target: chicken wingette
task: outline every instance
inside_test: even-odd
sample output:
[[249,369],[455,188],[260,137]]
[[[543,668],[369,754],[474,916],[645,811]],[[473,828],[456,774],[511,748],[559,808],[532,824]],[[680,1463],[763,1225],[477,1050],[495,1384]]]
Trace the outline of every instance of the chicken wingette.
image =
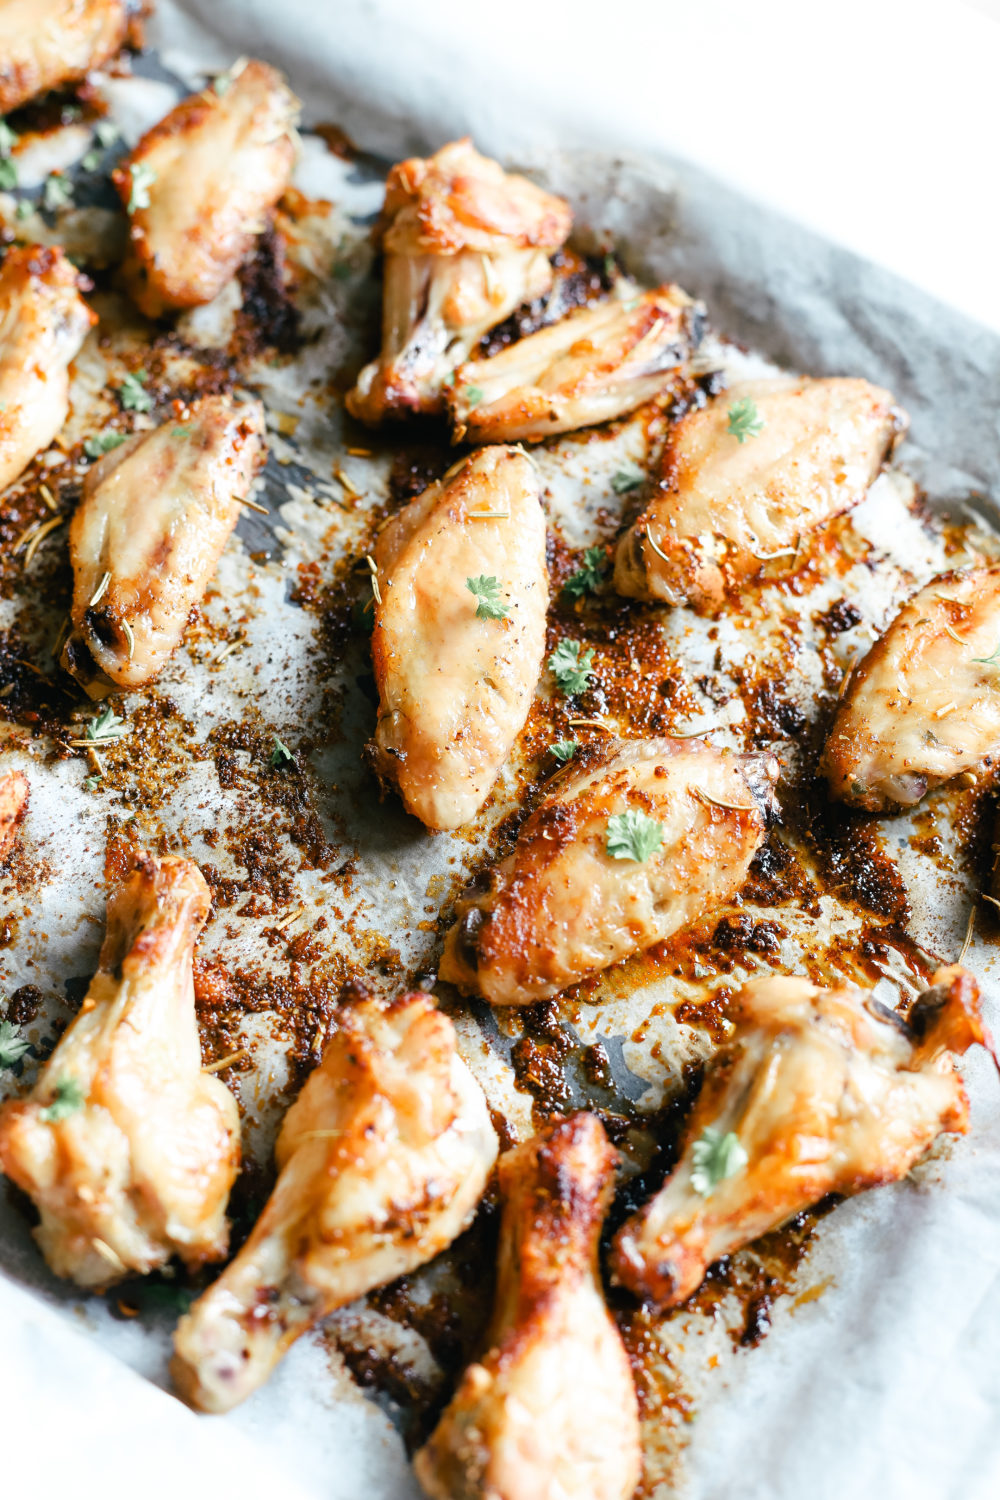
[[69,537],[74,576],[71,631],[61,661],[92,696],[144,686],[156,678],[181,640],[191,608],[201,600],[264,456],[264,410],[258,401],[239,403],[221,395],[196,399],[185,412],[149,432],[135,434],[96,462],[85,478],[82,497],[70,525]]
[[664,1307],[682,1302],[696,1290],[710,1264],[784,1222],[831,1193],[848,1194],[902,1178],[941,1132],[967,1130],[968,1102],[953,1058],[977,1042],[994,1049],[980,1017],[978,988],[972,975],[956,965],[938,971],[905,1020],[869,995],[852,988],[821,990],[802,977],[777,977],[748,982],[736,998],[736,1036],[712,1061],[685,1133],[681,1159],[661,1190],[620,1228],[614,1243],[613,1264],[617,1278],[642,1298]]
[[235,1099],[218,1079],[202,1071],[192,973],[193,946],[210,913],[211,895],[198,867],[185,859],[140,854],[131,872],[109,897],[106,934],[96,974],[76,1018],[62,1035],[29,1097],[0,1105],[0,1168],[33,1200],[42,1218],[35,1235],[53,1272],[89,1289],[109,1286],[129,1274],[146,1274],[178,1255],[190,1269],[224,1258],[228,1244],[227,1199],[239,1165],[239,1118]]
[[547,294],[554,282],[549,255],[561,247],[570,232],[571,216],[568,204],[478,153],[467,138],[445,146],[429,159],[410,159],[396,165],[389,174],[379,236],[384,255],[381,355],[362,370],[346,402],[353,415],[372,425],[391,415],[442,411],[444,386],[486,333],[522,304]]
[[80,295],[81,277],[60,248],[32,245],[8,249],[0,269],[0,491],[17,479],[37,453],[48,447],[66,420],[69,409],[69,367],[97,318]]
[[698,344],[703,318],[701,309],[676,286],[664,286],[644,294],[622,282],[615,297],[572,312],[561,321],[517,341],[495,356],[462,364],[446,394],[456,442],[540,441],[544,437],[609,421],[630,412],[659,393],[684,368]]
[[833,797],[873,812],[916,805],[927,791],[983,763],[990,766],[1000,749],[1000,564],[941,575],[915,594],[903,607],[849,678],[828,736],[821,765]]
[[487,1351],[466,1370],[433,1435],[415,1457],[416,1476],[430,1500],[628,1500],[639,1480],[641,1464],[638,1406],[627,1355],[604,1301],[597,1262],[601,1227],[614,1187],[616,1156],[597,1117],[585,1113],[557,1121],[501,1158],[498,1172],[503,1200],[495,1310],[486,1338]]
[[347,1009],[320,1062],[285,1118],[275,1148],[278,1182],[246,1244],[220,1278],[202,1295],[178,1326],[172,1372],[182,1397],[203,1411],[226,1412],[262,1384],[292,1343],[331,1311],[420,1266],[449,1245],[471,1220],[499,1148],[482,1092],[456,1050],[455,1030],[425,993],[404,996],[386,1009],[366,1000]]
[[778,555],[793,554],[804,536],[860,503],[907,423],[887,392],[858,379],[764,379],[738,385],[678,421],[665,446],[659,490],[617,547],[614,581],[619,594],[712,612],[720,607],[728,593]]
[[235,273],[266,225],[266,217],[288,185],[297,152],[295,130],[300,104],[279,73],[265,63],[246,59],[203,91],[182,101],[140,140],[135,149],[112,175],[130,219],[129,251],[124,266],[126,285],[137,306],[149,317],[210,302]]
[[5,0],[0,7],[0,114],[6,114],[43,92],[82,80],[91,69],[99,67],[119,50],[128,36],[131,9],[125,0]]
[[526,720],[543,661],[548,595],[545,522],[537,475],[529,459],[513,448],[483,448],[417,497],[381,531],[374,554],[377,592],[372,650],[380,707],[369,759],[383,782],[396,784],[405,806],[431,829],[452,829],[470,820],[485,800]]
[[581,757],[556,779],[551,791],[521,827],[513,853],[489,873],[486,888],[475,888],[456,903],[457,920],[447,936],[439,974],[466,993],[479,993],[494,1005],[528,1004],[552,996],[578,980],[665,939],[733,896],[743,883],[775,811],[773,791],[779,763],[769,754],[737,755],[699,739],[663,739],[609,742]]

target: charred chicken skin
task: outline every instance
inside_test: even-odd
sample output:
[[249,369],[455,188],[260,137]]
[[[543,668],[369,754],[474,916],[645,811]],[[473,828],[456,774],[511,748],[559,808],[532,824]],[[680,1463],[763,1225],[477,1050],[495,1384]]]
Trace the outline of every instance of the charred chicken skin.
[[217,79],[215,85],[183,101],[142,138],[130,156],[112,175],[130,219],[130,249],[124,268],[128,290],[140,309],[149,317],[210,302],[230,280],[265,226],[267,215],[287,188],[294,163],[299,102],[276,70],[261,62],[249,59]]
[[239,1120],[235,1099],[218,1079],[202,1071],[192,975],[193,947],[210,911],[210,892],[196,865],[184,859],[141,854],[132,872],[109,898],[107,928],[98,969],[79,1012],[43,1068],[29,1097],[0,1105],[0,1167],[35,1203],[42,1218],[35,1235],[53,1272],[95,1290],[163,1266],[176,1254],[192,1269],[225,1256],[228,1239],[226,1204],[239,1164]]
[[890,394],[859,379],[795,379],[758,380],[739,385],[678,421],[665,448],[659,492],[618,544],[614,584],[620,594],[711,612],[720,608],[729,592],[775,557],[794,553],[802,537],[857,505],[906,425]]
[[21,771],[14,771],[0,777],[0,860],[5,859],[11,848],[19,825],[26,813],[29,799],[29,783],[27,778]]
[[474,891],[456,903],[458,918],[447,937],[439,975],[467,993],[479,993],[494,1005],[528,1004],[550,997],[580,979],[670,936],[737,893],[775,812],[773,789],[779,766],[770,754],[736,755],[699,740],[662,739],[612,742],[560,775],[549,794],[523,825],[512,855],[493,869],[486,890]]
[[639,1296],[663,1307],[681,1303],[696,1290],[710,1264],[778,1226],[830,1193],[850,1194],[902,1178],[942,1131],[966,1132],[969,1106],[953,1057],[977,1042],[994,1049],[980,1017],[978,987],[969,972],[955,965],[938,971],[906,1021],[872,997],[852,988],[821,991],[804,978],[777,977],[749,982],[736,999],[736,1036],[712,1061],[687,1129],[680,1162],[655,1197],[624,1224],[615,1239],[613,1262],[617,1277]]
[[849,679],[826,744],[821,768],[835,797],[871,812],[913,806],[929,790],[985,761],[989,763],[1000,747],[1000,565],[941,575],[910,598]]
[[454,1028],[424,993],[403,996],[386,1010],[369,1001],[352,1006],[286,1117],[275,1148],[279,1180],[247,1243],[215,1284],[206,1291],[178,1326],[172,1372],[183,1399],[203,1411],[226,1412],[262,1384],[293,1342],[328,1313],[429,1261],[470,1223],[497,1153],[497,1141],[482,1092],[456,1050]]
[[62,656],[63,664],[95,698],[114,690],[144,687],[156,678],[181,640],[191,608],[201,600],[264,456],[264,413],[258,401],[237,404],[224,395],[196,399],[181,419],[172,419],[151,431],[135,434],[95,463],[88,473],[69,534],[74,580],[71,633]]
[[469,442],[530,441],[612,420],[628,413],[659,393],[687,362],[699,342],[702,310],[676,286],[664,286],[644,294],[623,284],[617,297],[570,313],[564,320],[519,340],[494,357],[465,363],[446,394],[454,426],[453,440]]
[[129,7],[124,0],[6,0],[0,8],[0,114],[6,114],[43,92],[82,80],[91,69],[101,66],[123,46],[129,30]]
[[539,1136],[502,1156],[498,1170],[503,1199],[496,1301],[485,1354],[467,1369],[435,1432],[414,1459],[417,1477],[430,1500],[629,1500],[641,1472],[638,1407],[627,1355],[604,1301],[598,1269],[598,1245],[602,1224],[613,1190],[617,1156],[595,1115],[580,1114],[553,1123]]
[[378,595],[372,644],[374,669],[380,697],[378,723],[368,757],[382,780],[397,785],[405,806],[431,829],[455,829],[475,815],[496,780],[527,717],[542,665],[548,598],[545,521],[534,467],[517,449],[497,447],[480,450],[414,500],[381,531],[375,551]]
[[0,491],[16,480],[39,451],[48,447],[65,422],[69,411],[69,367],[97,318],[79,294],[81,279],[72,263],[59,248],[33,245],[8,249],[0,270]]
[[429,159],[411,159],[394,166],[388,178],[379,238],[384,252],[382,354],[362,370],[346,404],[354,416],[372,425],[392,414],[440,412],[445,382],[468,357],[483,336],[523,303],[545,295],[554,284],[549,255],[564,244],[572,224],[568,204],[478,153],[467,138],[445,146]]

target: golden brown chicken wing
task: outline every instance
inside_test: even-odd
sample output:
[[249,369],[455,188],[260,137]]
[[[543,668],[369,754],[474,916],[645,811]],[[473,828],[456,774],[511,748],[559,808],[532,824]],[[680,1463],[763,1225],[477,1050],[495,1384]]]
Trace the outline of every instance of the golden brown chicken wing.
[[69,410],[69,367],[97,318],[80,296],[81,277],[64,253],[57,247],[30,246],[9,248],[0,268],[0,490],[15,481],[38,452],[47,447],[64,424]]
[[182,638],[190,610],[200,600],[238,518],[241,504],[264,457],[264,413],[259,402],[236,403],[225,396],[208,396],[194,401],[181,419],[173,418],[152,431],[135,434],[95,463],[84,482],[82,499],[70,525],[70,546],[74,572],[73,629],[63,652],[62,663],[96,698],[114,689],[142,687],[155,679]]
[[665,449],[661,482],[655,498],[618,544],[614,586],[624,595],[712,611],[720,607],[728,590],[758,573],[768,558],[795,550],[800,538],[860,502],[906,423],[888,393],[861,380],[800,378],[756,381],[739,385],[678,422]]
[[192,975],[193,944],[209,916],[210,892],[196,865],[184,859],[140,854],[133,870],[109,898],[107,931],[98,969],[79,1012],[43,1068],[30,1097],[0,1105],[0,1167],[34,1201],[42,1218],[35,1235],[52,1270],[84,1287],[102,1288],[129,1274],[151,1272],[177,1255],[191,1268],[224,1257],[228,1239],[226,1201],[239,1164],[239,1120],[235,1099],[220,1081],[202,1071]]
[[942,1131],[965,1132],[969,1105],[953,1057],[977,1042],[993,1048],[980,1016],[978,986],[968,972],[955,965],[936,972],[931,987],[916,1002],[907,1022],[868,995],[851,988],[823,991],[802,978],[777,977],[749,982],[736,999],[736,1037],[713,1059],[686,1132],[681,1159],[661,1190],[616,1235],[613,1261],[617,1277],[638,1295],[663,1306],[681,1303],[697,1289],[710,1263],[776,1227],[830,1193],[850,1194],[901,1178]]
[[548,256],[562,245],[570,232],[571,216],[568,204],[479,154],[467,138],[445,146],[429,159],[411,159],[394,166],[388,177],[380,237],[385,256],[381,356],[363,369],[346,403],[353,416],[374,425],[390,414],[441,411],[444,384],[484,335],[522,303],[545,295],[554,283]]
[[530,441],[612,420],[630,412],[660,392],[688,361],[701,336],[702,312],[678,287],[666,285],[644,294],[622,282],[616,297],[572,312],[561,321],[517,341],[492,358],[470,361],[460,367],[446,395],[454,426],[454,440],[472,442]]
[[406,506],[380,533],[375,553],[378,587],[372,648],[380,708],[370,759],[380,778],[397,786],[406,807],[432,829],[454,829],[469,820],[484,802],[525,722],[542,665],[548,598],[545,522],[535,469],[516,449],[497,447],[480,450]]
[[132,154],[111,174],[130,218],[130,248],[124,269],[129,292],[145,315],[155,318],[172,309],[191,307],[211,301],[235,273],[266,223],[266,216],[287,187],[296,155],[295,133],[300,104],[276,69],[250,59],[235,67],[203,91],[184,100],[140,140]]
[[82,80],[91,69],[99,67],[123,46],[129,29],[129,7],[125,0],[6,0],[0,7],[0,114],[6,114],[42,92]]
[[0,861],[6,857],[13,843],[17,829],[27,810],[30,789],[27,777],[21,771],[13,771],[0,778]]
[[616,1155],[596,1117],[585,1113],[550,1124],[541,1135],[505,1154],[498,1166],[503,1202],[495,1309],[484,1356],[468,1368],[429,1442],[415,1456],[416,1475],[431,1500],[628,1500],[639,1480],[641,1465],[638,1407],[627,1355],[605,1305],[598,1271],[598,1245],[602,1224],[614,1186]]
[[941,575],[910,598],[858,667],[851,674],[827,740],[821,767],[834,797],[871,811],[916,804],[928,790],[993,757],[1000,748],[1000,565]]
[[779,764],[770,754],[737,755],[696,739],[612,741],[569,767],[521,828],[513,854],[492,870],[487,890],[474,891],[456,904],[458,919],[447,935],[439,976],[496,1004],[527,1004],[552,996],[571,984],[671,935],[738,892],[774,812],[773,788]]
[[470,1222],[496,1157],[497,1143],[482,1092],[456,1050],[454,1029],[425,993],[404,996],[384,1010],[373,1002],[357,1003],[342,1016],[340,1027],[283,1123],[276,1147],[279,1180],[245,1247],[178,1325],[172,1371],[182,1397],[203,1411],[229,1410],[261,1385],[293,1342],[331,1311],[427,1262],[447,1246]]

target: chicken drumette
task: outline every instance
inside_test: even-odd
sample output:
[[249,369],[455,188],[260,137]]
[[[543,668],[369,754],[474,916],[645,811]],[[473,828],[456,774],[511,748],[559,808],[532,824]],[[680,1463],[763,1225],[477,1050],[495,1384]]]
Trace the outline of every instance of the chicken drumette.
[[977,1042],[994,1049],[980,1017],[978,987],[969,972],[955,966],[938,971],[905,1020],[869,995],[851,988],[822,991],[803,978],[777,977],[749,982],[736,999],[736,1036],[713,1060],[686,1131],[681,1160],[655,1198],[624,1224],[615,1239],[613,1262],[618,1278],[638,1295],[664,1307],[682,1302],[696,1290],[710,1264],[777,1226],[831,1193],[849,1194],[901,1178],[941,1132],[967,1130],[968,1102],[953,1057]]
[[495,1309],[484,1356],[468,1367],[434,1434],[414,1459],[418,1479],[431,1500],[626,1500],[638,1483],[641,1467],[638,1407],[627,1355],[604,1302],[597,1261],[601,1227],[614,1186],[616,1155],[595,1115],[579,1114],[548,1126],[542,1134],[501,1157],[499,1172],[503,1202]]
[[426,994],[405,995],[386,1010],[368,1001],[351,1006],[284,1122],[275,1148],[279,1180],[245,1247],[178,1325],[172,1369],[179,1392],[194,1406],[213,1413],[228,1410],[260,1386],[292,1343],[329,1312],[420,1266],[444,1249],[470,1222],[497,1154],[497,1141],[482,1092],[456,1050],[454,1029]]
[[152,1272],[177,1254],[191,1269],[224,1257],[228,1243],[227,1198],[239,1164],[239,1121],[235,1099],[220,1081],[202,1071],[192,975],[193,948],[210,910],[210,892],[196,865],[184,859],[141,854],[130,874],[109,898],[107,928],[98,969],[79,1012],[43,1068],[30,1097],[0,1105],[0,1167],[34,1201],[42,1218],[35,1235],[52,1270],[86,1288],[102,1288],[129,1274]]

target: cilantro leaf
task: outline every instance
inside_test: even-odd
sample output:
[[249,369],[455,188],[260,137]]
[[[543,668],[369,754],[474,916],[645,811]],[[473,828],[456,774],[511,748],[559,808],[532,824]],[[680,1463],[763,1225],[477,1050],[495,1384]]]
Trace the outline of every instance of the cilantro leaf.
[[283,770],[290,766],[294,766],[295,762],[293,754],[279,738],[275,735],[273,748],[269,757],[268,763],[269,769]]
[[484,394],[482,387],[474,385],[469,385],[464,388],[464,393],[465,399],[469,407],[474,407],[482,401]]
[[639,487],[643,483],[645,475],[634,464],[627,464],[612,477],[611,482],[612,489],[619,495],[627,493]]
[[728,410],[728,433],[736,438],[741,445],[749,438],[754,438],[760,434],[765,424],[754,401],[749,398],[742,398],[731,405]]
[[0,189],[7,191],[13,190],[18,184],[18,171],[16,163],[10,157],[2,157],[0,161]]
[[573,758],[578,747],[578,742],[575,738],[554,742],[549,748],[550,752],[560,764],[566,764]]
[[73,186],[69,179],[59,174],[53,173],[46,178],[43,192],[42,203],[44,209],[48,211],[54,211],[72,202]]
[[0,1068],[10,1068],[22,1058],[30,1049],[31,1044],[19,1036],[18,1027],[6,1020],[0,1023]]
[[113,432],[105,432],[86,439],[83,445],[83,451],[88,458],[95,459],[125,443],[125,435]]
[[152,398],[143,388],[144,384],[148,377],[145,371],[139,371],[125,376],[119,389],[119,396],[123,409],[142,413],[150,410],[154,404]]
[[596,592],[603,580],[608,568],[608,563],[603,548],[596,546],[585,549],[583,566],[571,575],[564,584],[564,592],[573,598],[580,598],[587,594]]
[[736,1134],[731,1131],[724,1134],[716,1128],[707,1127],[693,1146],[691,1181],[693,1189],[703,1196],[708,1197],[717,1185],[740,1171],[747,1165],[748,1155]]
[[466,579],[466,587],[473,593],[477,600],[476,618],[487,619],[504,619],[510,614],[510,608],[501,601],[499,590],[499,580],[494,576],[479,575],[478,577],[470,577]]
[[610,817],[607,824],[606,851],[611,858],[642,863],[660,848],[663,835],[662,824],[636,809],[630,809]]
[[134,162],[130,168],[130,194],[127,210],[130,214],[150,207],[150,188],[156,180],[156,172],[143,162]]
[[50,1104],[41,1110],[39,1117],[45,1123],[57,1123],[81,1109],[85,1102],[85,1095],[79,1083],[71,1077],[65,1076],[57,1082]]
[[592,672],[594,649],[589,647],[581,655],[580,642],[568,639],[562,639],[548,659],[548,665],[562,691],[568,695],[581,693],[587,689]]

